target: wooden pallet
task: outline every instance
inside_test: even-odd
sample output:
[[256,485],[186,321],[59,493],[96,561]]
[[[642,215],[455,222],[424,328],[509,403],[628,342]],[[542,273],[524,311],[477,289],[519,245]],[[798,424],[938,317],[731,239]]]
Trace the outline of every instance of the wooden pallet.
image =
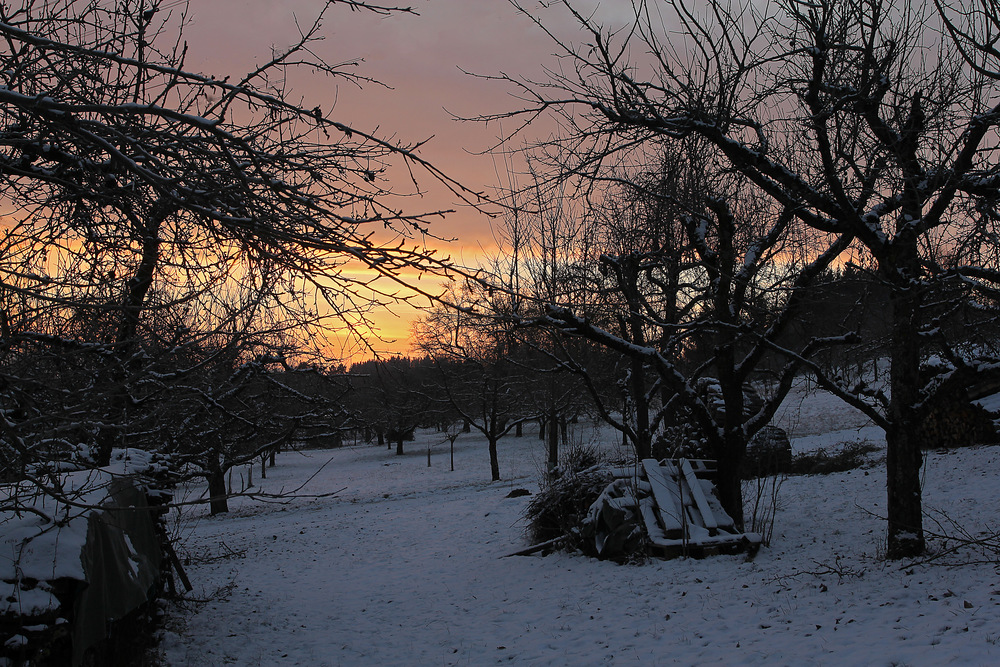
[[652,494],[640,502],[640,510],[652,547],[664,556],[697,555],[740,550],[759,547],[761,537],[737,531],[733,520],[723,509],[716,496],[714,484],[711,479],[714,469],[708,461],[682,459],[657,461],[653,459],[643,459],[641,473],[649,483]]

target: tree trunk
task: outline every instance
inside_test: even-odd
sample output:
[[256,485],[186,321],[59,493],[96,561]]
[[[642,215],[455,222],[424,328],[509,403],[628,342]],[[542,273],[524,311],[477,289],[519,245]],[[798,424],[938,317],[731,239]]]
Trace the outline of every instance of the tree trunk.
[[741,470],[743,455],[746,447],[745,443],[726,443],[717,461],[716,487],[718,492],[719,501],[722,507],[733,520],[737,530],[744,530],[744,522]]
[[396,449],[396,455],[401,457],[404,453],[403,446],[404,437],[402,433],[397,436],[396,443],[397,444]]
[[154,207],[154,212],[146,221],[146,227],[138,232],[142,235],[141,254],[133,276],[126,283],[126,294],[121,306],[121,318],[117,335],[117,343],[124,348],[126,353],[134,347],[138,326],[159,260],[159,250],[161,242],[158,236],[160,226],[169,214],[168,207],[161,202]]
[[[628,421],[628,403],[627,398],[623,402],[621,413],[621,421],[622,425],[627,427]],[[621,444],[623,451],[627,451],[629,445],[629,441],[627,428],[623,428],[621,432],[622,437],[621,440]]]
[[920,401],[920,344],[917,318],[920,297],[915,289],[897,289],[890,296],[893,322],[890,375],[889,427],[886,432],[887,452],[886,460],[888,532],[887,556],[890,560],[916,556],[924,552],[925,542],[922,527],[922,509],[920,479],[922,456],[920,445],[920,416],[914,408]]
[[226,472],[220,468],[211,470],[207,476],[208,489],[210,500],[210,514],[214,516],[219,514],[228,512],[228,503],[225,476]]
[[100,428],[96,440],[95,463],[99,466],[106,466],[110,464],[111,456],[114,446],[118,440],[118,431],[105,426]]
[[716,420],[722,429],[722,439],[713,448],[716,454],[718,468],[716,482],[720,504],[733,520],[738,530],[743,530],[744,522],[741,472],[743,460],[746,452],[747,442],[745,435],[744,423],[747,417],[746,412],[743,378],[735,370],[737,364],[732,342],[728,341],[716,348],[716,362],[724,408],[724,414],[716,413]]
[[635,410],[635,429],[636,439],[634,443],[637,459],[641,461],[651,457],[651,434],[649,428],[649,408],[645,378],[645,367],[641,358],[635,356],[631,361],[631,372],[630,383],[631,397]]
[[497,437],[492,434],[488,436],[489,446],[489,451],[491,471],[491,477],[492,481],[500,481],[500,474],[498,458]]
[[515,428],[515,437],[519,438],[524,436],[523,435],[523,422],[518,422]]
[[547,421],[549,426],[548,431],[548,447],[547,468],[549,473],[552,473],[558,465],[559,444],[558,437],[558,432],[556,427],[557,417],[555,410],[553,409]]
[[[153,208],[142,230],[134,230],[141,238],[141,249],[134,273],[125,283],[125,295],[118,307],[120,317],[115,339],[117,358],[128,365],[135,366],[134,354],[138,348],[138,327],[146,306],[146,300],[152,285],[155,273],[159,265],[159,252],[161,241],[158,235],[159,229],[172,210],[161,199]],[[131,401],[126,382],[127,370],[113,363],[110,372],[112,383],[118,387],[112,391],[110,402],[110,414],[106,417],[110,423],[126,424],[128,406]],[[96,461],[98,465],[107,465],[110,461],[111,448],[114,443],[106,439],[99,440]]]

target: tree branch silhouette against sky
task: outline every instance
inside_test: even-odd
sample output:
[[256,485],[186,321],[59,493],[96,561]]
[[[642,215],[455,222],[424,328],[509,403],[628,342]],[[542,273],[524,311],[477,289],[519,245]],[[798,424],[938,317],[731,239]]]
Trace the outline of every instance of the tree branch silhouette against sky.
[[[322,31],[324,38],[313,49],[329,62],[360,61],[355,69],[361,79],[357,85],[301,73],[288,84],[306,107],[318,106],[333,117],[356,128],[412,144],[426,141],[419,153],[469,189],[491,196],[496,187],[509,184],[508,166],[488,151],[516,128],[514,124],[467,122],[461,120],[519,107],[512,88],[488,77],[504,74],[538,80],[546,67],[556,66],[551,39],[507,2],[457,0],[418,0],[398,5],[412,8],[414,13],[379,14],[336,7],[327,14]],[[294,41],[321,8],[320,0],[296,0],[278,3],[265,0],[190,3],[191,22],[186,31],[189,67],[207,73],[236,75]],[[461,265],[475,265],[481,255],[495,247],[489,218],[429,179],[418,179],[419,192],[403,173],[396,173],[393,185],[401,195],[398,200],[400,209],[454,211],[435,223],[426,242]],[[376,318],[382,337],[395,341],[384,346],[387,352],[408,352],[409,323],[416,311],[405,305]],[[627,16],[632,8],[625,2],[619,9]],[[584,6],[597,9],[597,2],[585,2]]]

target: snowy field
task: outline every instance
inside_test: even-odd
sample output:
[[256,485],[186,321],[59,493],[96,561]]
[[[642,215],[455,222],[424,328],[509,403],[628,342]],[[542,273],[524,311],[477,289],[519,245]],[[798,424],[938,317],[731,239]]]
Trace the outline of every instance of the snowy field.
[[[284,506],[235,499],[230,515],[212,518],[200,507],[186,512],[180,527],[196,601],[173,606],[161,646],[167,665],[651,665],[1000,665],[1000,581],[996,555],[964,551],[926,563],[884,563],[884,474],[881,466],[832,475],[791,477],[781,487],[774,541],[750,562],[743,556],[719,556],[622,566],[570,554],[501,558],[526,544],[521,516],[530,497],[506,498],[511,488],[537,489],[545,449],[532,430],[500,441],[502,481],[491,483],[485,441],[470,434],[456,440],[455,472],[449,470],[448,445],[440,434],[421,433],[403,458],[376,446],[281,454],[262,487],[272,491],[296,486],[326,463],[302,493],[340,492],[336,497],[296,500]],[[1000,447],[977,447],[927,455],[924,498],[931,532],[994,531],[1000,507]],[[880,443],[880,434],[827,396],[793,395],[781,417],[799,451],[861,438]],[[600,437],[600,430],[580,425],[573,436],[584,443]]]

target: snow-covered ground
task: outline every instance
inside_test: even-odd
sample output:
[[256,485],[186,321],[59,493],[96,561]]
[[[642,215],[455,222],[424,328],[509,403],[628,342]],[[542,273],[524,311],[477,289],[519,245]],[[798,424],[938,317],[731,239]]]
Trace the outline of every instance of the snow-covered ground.
[[[448,446],[440,434],[420,433],[404,457],[374,446],[280,455],[263,488],[291,488],[328,463],[302,492],[316,494],[343,489],[336,497],[301,499],[282,505],[235,500],[229,516],[209,517],[201,506],[187,511],[180,525],[197,601],[172,609],[161,647],[168,665],[594,665],[599,664],[680,665],[1000,665],[1000,584],[996,554],[965,552],[924,564],[884,562],[884,475],[881,467],[825,476],[791,477],[781,487],[774,541],[750,562],[743,556],[720,556],[623,566],[569,554],[502,558],[525,544],[521,516],[530,497],[506,498],[512,488],[536,490],[545,449],[532,431],[501,441],[501,482],[490,483],[485,441],[469,434],[456,441],[455,472],[449,470]],[[924,497],[930,531],[977,533],[994,529],[1000,505],[1000,447],[976,447],[927,455]],[[862,439],[880,442],[879,433],[825,395],[794,396],[779,421],[791,430],[798,450]],[[583,443],[600,437],[601,430],[581,425],[574,436]],[[427,467],[427,443],[432,445],[431,467]],[[984,562],[948,567],[959,560]]]

